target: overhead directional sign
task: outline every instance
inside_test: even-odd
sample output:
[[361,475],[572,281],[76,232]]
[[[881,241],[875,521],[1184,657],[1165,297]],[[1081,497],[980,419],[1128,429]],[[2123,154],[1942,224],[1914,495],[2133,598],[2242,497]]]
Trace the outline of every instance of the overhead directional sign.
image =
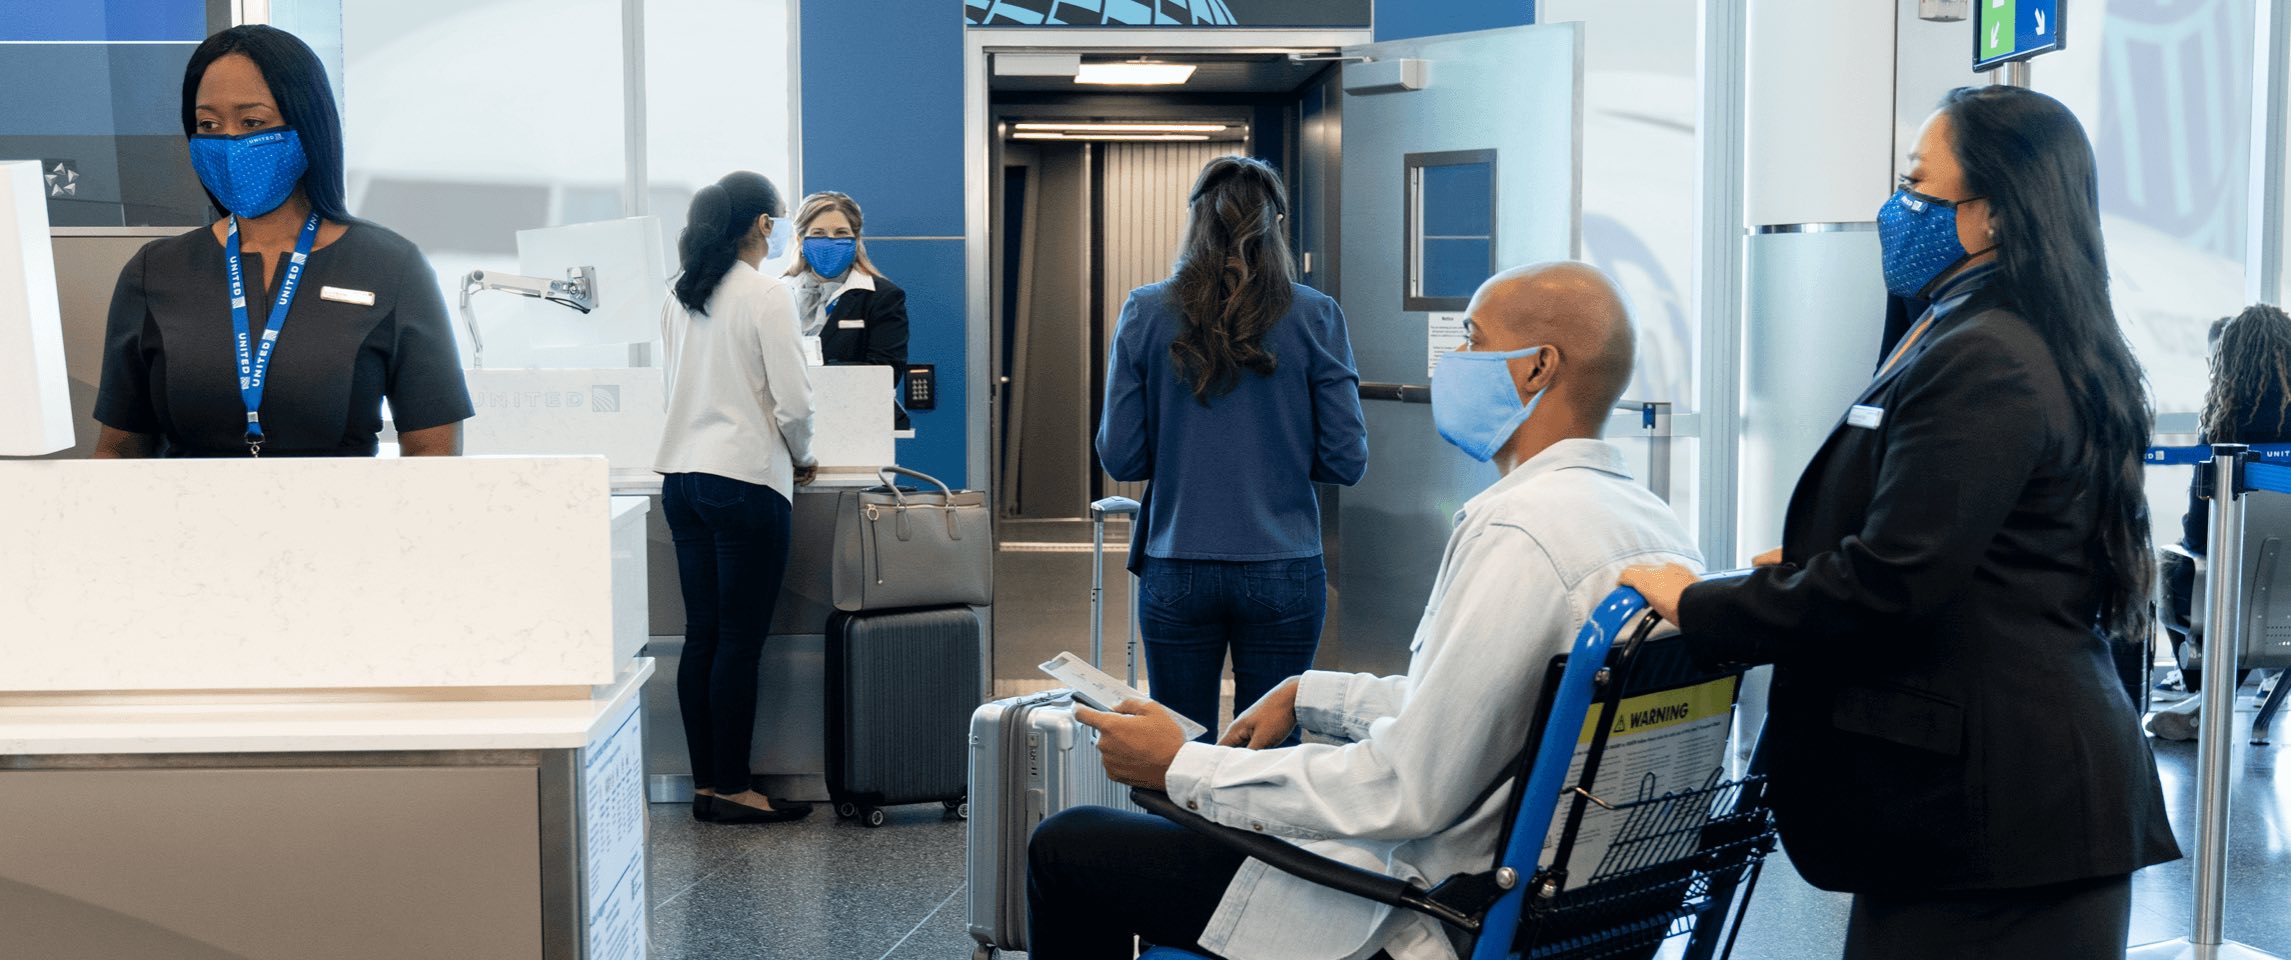
[[1974,70],[1987,70],[2007,62],[2026,59],[2063,48],[2060,8],[2064,0],[1974,0],[1976,15],[1973,19],[1976,28]]

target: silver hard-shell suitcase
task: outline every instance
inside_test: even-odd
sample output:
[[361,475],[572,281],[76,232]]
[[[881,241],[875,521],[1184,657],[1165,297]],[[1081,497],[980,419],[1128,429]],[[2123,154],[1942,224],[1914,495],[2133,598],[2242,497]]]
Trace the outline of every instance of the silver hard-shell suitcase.
[[[1074,806],[1095,805],[1138,811],[1126,789],[1107,778],[1090,731],[1074,720],[1070,692],[1055,690],[986,703],[973,714],[970,729],[969,797],[973,808],[968,827],[966,859],[969,899],[969,929],[978,946],[974,956],[986,960],[1002,949],[1027,950],[1026,849],[1034,828],[1051,815]],[[1104,529],[1109,515],[1137,516],[1137,502],[1116,496],[1091,504],[1096,547],[1093,558],[1092,655],[1103,669]],[[1136,686],[1135,582],[1126,655],[1129,684]]]

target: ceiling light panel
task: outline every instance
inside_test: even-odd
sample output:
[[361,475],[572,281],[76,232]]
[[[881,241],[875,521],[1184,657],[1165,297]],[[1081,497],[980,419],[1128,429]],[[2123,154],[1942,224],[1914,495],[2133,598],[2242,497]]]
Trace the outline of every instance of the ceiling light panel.
[[1082,63],[1073,80],[1078,84],[1139,86],[1158,85],[1180,85],[1186,83],[1195,71],[1197,66],[1190,64],[1122,62],[1118,63]]
[[1011,134],[1012,139],[1040,141],[1206,141],[1212,138],[1203,134],[1058,132],[1043,131],[1022,131]]
[[1122,122],[1018,122],[1013,128],[1019,131],[1047,131],[1113,133],[1221,133],[1229,130],[1229,125],[1219,123]]

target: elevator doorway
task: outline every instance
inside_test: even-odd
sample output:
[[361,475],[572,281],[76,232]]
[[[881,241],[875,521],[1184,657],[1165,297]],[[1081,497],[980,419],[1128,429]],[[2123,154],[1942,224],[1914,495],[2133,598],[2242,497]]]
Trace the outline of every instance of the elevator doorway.
[[[1018,693],[1049,682],[1035,679],[1031,666],[1068,649],[1087,653],[1092,501],[1111,496],[1143,497],[1145,483],[1120,483],[1105,473],[1094,451],[1111,339],[1130,290],[1169,277],[1187,220],[1187,196],[1202,166],[1229,153],[1260,157],[1281,170],[1291,189],[1293,212],[1333,159],[1316,159],[1305,172],[1307,98],[1335,75],[1326,49],[1233,53],[1121,51],[1120,59],[1181,60],[1196,69],[1180,90],[1144,87],[1078,93],[1070,76],[994,76],[990,88],[991,245],[994,499],[998,513],[996,691]],[[1128,625],[1129,577],[1122,571],[1131,531],[1120,519],[1106,531],[1107,668],[1125,673],[1121,643]],[[1309,249],[1300,212],[1292,241],[1300,252]]]

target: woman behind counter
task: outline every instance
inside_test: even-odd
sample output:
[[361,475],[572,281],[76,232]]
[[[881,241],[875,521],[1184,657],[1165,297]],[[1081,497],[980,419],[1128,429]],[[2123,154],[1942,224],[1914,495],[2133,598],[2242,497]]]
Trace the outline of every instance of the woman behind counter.
[[195,49],[185,73],[180,110],[194,169],[223,218],[211,226],[146,245],[123,267],[111,305],[96,419],[103,425],[94,457],[374,456],[387,400],[403,455],[458,454],[461,422],[473,414],[435,274],[412,243],[380,226],[351,218],[345,210],[341,125],[322,65],[305,43],[277,28],[251,24],[216,33]]
[[[822,360],[827,365],[876,365],[892,367],[895,388],[902,390],[908,354],[909,324],[904,290],[884,276],[867,255],[862,235],[863,217],[858,203],[844,193],[824,191],[805,197],[798,211],[795,229],[801,240],[800,254],[783,275],[795,279],[798,309],[806,336],[819,337]],[[912,427],[906,410],[895,399],[894,428],[902,431]]]
[[1804,472],[1786,516],[1783,547],[1747,576],[1700,583],[1684,568],[1633,568],[1624,578],[1688,636],[1698,660],[1775,664],[1766,742],[1777,821],[1791,859],[1816,887],[1854,893],[1845,958],[2121,959],[2128,935],[2132,871],[2178,857],[2153,760],[2113,663],[2108,638],[2150,629],[2152,563],[2142,461],[2150,420],[2145,385],[2110,306],[2092,150],[2077,119],[2056,100],[2023,88],[1992,86],[1954,90],[1924,127],[1900,189],[1877,216],[1890,292],[1931,302]]
[[1226,155],[1206,163],[1189,195],[1189,218],[1173,277],[1131,292],[1114,331],[1096,450],[1114,480],[1152,482],[1133,536],[1132,567],[1140,576],[1139,618],[1153,694],[1163,705],[1215,731],[1219,723],[1221,675],[1229,652],[1233,664],[1236,710],[1245,710],[1281,682],[1310,669],[1327,610],[1317,482],[1351,485],[1362,479],[1368,444],[1345,317],[1333,299],[1291,280],[1295,272],[1285,226],[1286,192],[1275,170],[1260,160]]
[[681,269],[661,318],[670,399],[656,470],[663,475],[663,505],[674,543],[688,624],[676,684],[696,790],[693,812],[698,819],[727,823],[778,822],[802,818],[810,805],[770,799],[752,790],[749,766],[761,654],[789,559],[795,486],[812,482],[816,467],[810,451],[812,402],[792,299],[784,284],[757,271],[762,261],[780,255],[787,236],[783,198],[766,177],[743,170],[697,192],[679,243]]

